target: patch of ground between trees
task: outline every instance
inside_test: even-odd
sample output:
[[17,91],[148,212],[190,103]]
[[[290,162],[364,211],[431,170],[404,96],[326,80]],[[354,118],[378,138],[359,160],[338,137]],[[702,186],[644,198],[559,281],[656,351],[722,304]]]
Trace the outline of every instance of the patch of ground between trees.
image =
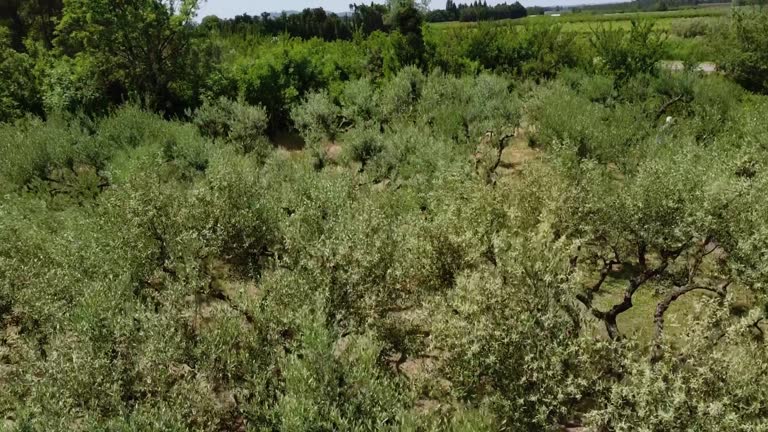
[[[498,165],[494,169],[493,174],[501,177],[518,173],[524,166],[528,162],[539,157],[541,151],[530,146],[528,137],[529,133],[526,126],[515,129],[513,136],[508,141],[502,151]],[[278,152],[282,153],[287,158],[294,158],[299,157],[307,152],[306,145],[301,137],[294,133],[288,132],[279,132],[272,139],[273,144],[277,147]],[[320,145],[326,160],[335,165],[342,163],[343,143],[332,141]],[[481,137],[481,143],[486,137]]]
[[[702,73],[709,74],[717,72],[718,68],[716,64],[711,62],[704,62],[693,65],[695,70]],[[663,68],[673,71],[684,71],[686,67],[685,63],[681,61],[663,61],[661,64]]]
[[535,159],[540,156],[540,151],[529,146],[528,134],[526,130],[522,128],[518,128],[514,136],[502,152],[501,161],[496,172],[502,175],[509,174],[513,174],[517,172],[529,161]]
[[287,131],[281,131],[274,134],[271,138],[272,143],[278,148],[290,152],[299,152],[305,149],[306,144],[303,138],[298,133]]

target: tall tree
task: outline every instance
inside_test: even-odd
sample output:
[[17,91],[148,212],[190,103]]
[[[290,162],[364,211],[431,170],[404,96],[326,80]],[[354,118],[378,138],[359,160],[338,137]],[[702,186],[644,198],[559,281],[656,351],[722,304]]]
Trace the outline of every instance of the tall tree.
[[422,8],[413,0],[390,0],[390,6],[389,25],[405,37],[405,46],[399,49],[403,63],[410,64],[421,65],[425,49],[422,28],[424,21],[424,14]]
[[189,79],[191,52],[191,22],[197,9],[197,0],[65,0],[63,17],[57,29],[59,34],[56,43],[65,53],[74,54],[79,53],[95,57],[96,63],[102,65],[107,78],[122,85],[126,93],[134,94],[142,98],[148,107],[160,111],[170,112],[179,111],[178,94],[173,83],[183,77]]

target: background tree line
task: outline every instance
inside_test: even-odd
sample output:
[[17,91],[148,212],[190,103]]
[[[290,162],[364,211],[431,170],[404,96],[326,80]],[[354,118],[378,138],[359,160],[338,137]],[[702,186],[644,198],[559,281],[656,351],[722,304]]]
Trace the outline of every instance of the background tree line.
[[215,29],[226,34],[245,33],[268,35],[288,34],[295,37],[308,38],[317,37],[326,40],[349,40],[357,33],[367,36],[375,31],[388,31],[392,28],[386,22],[386,18],[389,13],[389,8],[385,5],[371,3],[371,5],[360,4],[352,4],[350,13],[340,16],[334,13],[330,13],[321,8],[305,9],[301,13],[290,14],[284,13],[279,16],[272,16],[268,13],[264,13],[260,16],[252,16],[245,14],[226,19],[221,19],[215,16],[206,17],[202,19],[202,26],[206,29]]
[[493,6],[488,6],[486,2],[476,1],[468,4],[460,3],[458,5],[452,0],[448,0],[444,9],[438,9],[429,11],[426,16],[427,22],[447,22],[451,21],[472,22],[522,18],[528,15],[527,9],[521,4],[517,2],[511,4],[503,3],[497,4]]

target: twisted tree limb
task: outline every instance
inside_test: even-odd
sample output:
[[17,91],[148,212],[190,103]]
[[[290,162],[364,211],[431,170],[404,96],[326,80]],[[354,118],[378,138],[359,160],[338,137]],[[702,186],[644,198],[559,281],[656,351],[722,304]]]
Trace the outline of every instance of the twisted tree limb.
[[603,322],[610,339],[616,340],[622,337],[617,325],[617,317],[633,307],[633,296],[646,282],[663,274],[672,262],[676,260],[688,246],[691,240],[689,239],[678,247],[670,250],[660,250],[661,262],[658,266],[649,268],[647,261],[647,246],[642,242],[638,244],[637,253],[639,272],[629,280],[621,302],[615,304],[607,311],[600,310],[593,306],[592,302],[594,294],[599,291],[613,265],[618,264],[614,261],[605,261],[598,282],[582,293],[577,295],[577,299],[584,304],[593,316]]
[[696,285],[688,285],[677,287],[671,292],[661,301],[657,305],[654,317],[654,339],[651,360],[654,363],[659,361],[663,356],[662,343],[664,326],[665,314],[673,302],[685,294],[697,290],[701,290],[711,292],[716,294],[722,299],[726,297],[728,287],[732,281],[725,281],[716,287]]

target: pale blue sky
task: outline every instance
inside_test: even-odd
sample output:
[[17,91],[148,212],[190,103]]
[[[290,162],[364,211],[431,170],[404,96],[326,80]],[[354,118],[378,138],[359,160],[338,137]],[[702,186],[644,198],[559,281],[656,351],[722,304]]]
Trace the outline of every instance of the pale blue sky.
[[[263,12],[277,12],[285,10],[301,10],[308,7],[321,7],[329,11],[338,12],[348,11],[349,3],[368,4],[372,0],[201,0],[202,5],[198,14],[200,18],[210,15],[216,15],[220,17],[231,17],[244,13],[252,15],[258,15]],[[617,0],[525,0],[520,2],[525,6],[548,5],[573,5],[612,2]],[[431,8],[442,8],[445,4],[445,0],[432,0]],[[489,5],[505,2],[505,0],[486,0]],[[384,3],[384,0],[378,0],[377,3]],[[506,0],[508,3],[516,0]],[[466,4],[472,0],[464,1]],[[459,0],[457,4],[463,1]]]

